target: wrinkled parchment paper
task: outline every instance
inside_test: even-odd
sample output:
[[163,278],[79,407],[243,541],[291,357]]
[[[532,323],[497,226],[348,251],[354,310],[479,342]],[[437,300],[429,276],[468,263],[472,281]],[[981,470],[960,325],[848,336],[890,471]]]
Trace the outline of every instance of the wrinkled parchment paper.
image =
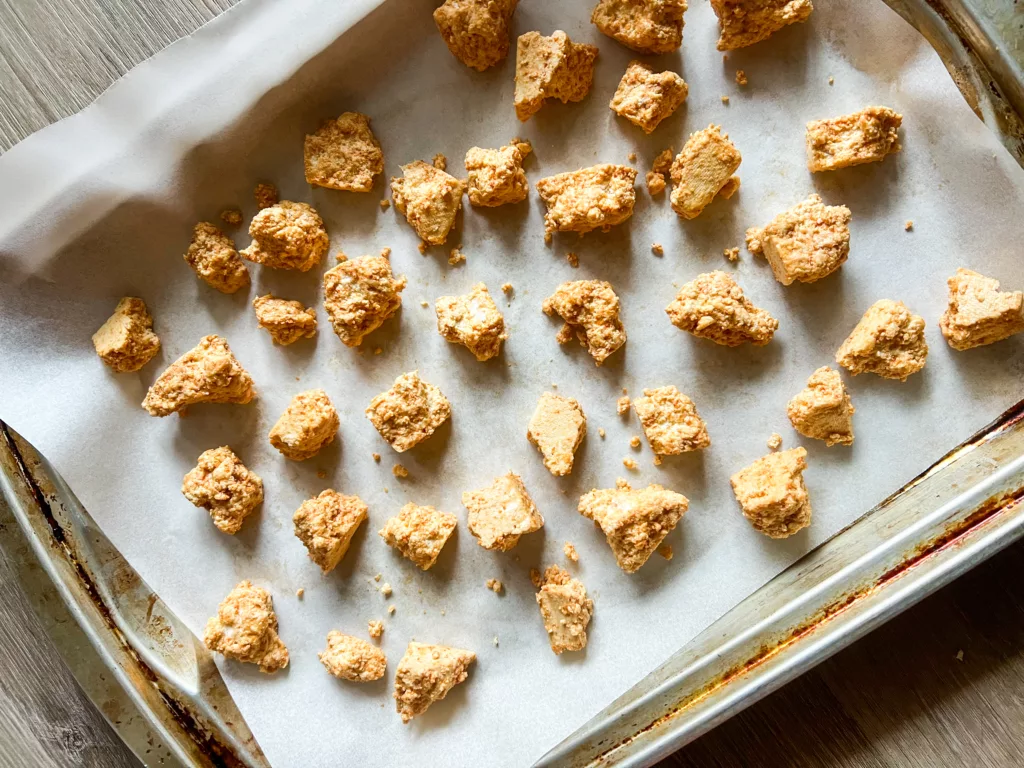
[[[512,110],[514,60],[480,75],[451,58],[431,21],[429,1],[246,3],[138,68],[84,113],[35,135],[0,159],[0,415],[49,457],[125,556],[197,634],[236,581],[249,578],[271,590],[292,664],[272,677],[235,662],[220,665],[241,710],[273,765],[524,765],[537,758],[750,592],[851,521],[1017,400],[1022,389],[1021,338],[965,353],[951,352],[938,331],[948,276],[961,264],[1024,288],[1019,262],[1024,174],[967,108],[933,51],[883,3],[821,3],[810,20],[723,61],[711,8],[699,1],[687,13],[683,52],[650,60],[681,72],[691,87],[687,105],[649,137],[610,112],[606,105],[632,54],[589,25],[591,1],[521,2],[514,32],[562,30],[601,49],[594,88],[583,104],[547,106],[525,126]],[[444,152],[458,175],[465,150],[529,137],[537,152],[525,163],[530,179],[637,153],[641,177],[658,151],[712,122],[723,125],[743,154],[741,192],[685,223],[639,185],[635,216],[609,233],[543,241],[542,206],[535,193],[522,205],[464,212],[447,245],[462,245],[467,263],[450,268],[445,248],[418,253],[415,233],[393,209],[381,210],[385,178],[367,195],[312,189],[302,179],[302,138],[324,118],[349,109],[368,113],[385,151],[387,177],[402,163]],[[314,203],[328,224],[334,252],[361,255],[391,246],[395,271],[410,278],[401,312],[353,352],[332,335],[321,305],[321,269],[299,275],[254,267],[251,290],[225,297],[198,281],[182,260],[193,224],[236,204],[253,216],[252,185],[260,179],[276,182],[284,198]],[[844,375],[857,409],[852,449],[802,439],[789,428],[784,407],[816,367],[825,365],[869,304],[882,297],[899,299],[927,319],[928,367],[905,383]],[[423,573],[383,544],[375,532],[408,500],[465,515],[459,495],[511,469],[521,474],[548,522],[507,554],[484,551],[461,525],[432,571]],[[739,264],[728,264],[721,251],[813,191],[852,210],[852,256],[840,272],[814,285],[779,286],[764,261],[742,250]],[[692,509],[668,539],[676,554],[670,562],[656,556],[636,575],[620,573],[601,534],[575,511],[578,495],[622,476],[637,484],[658,482],[689,496]],[[772,431],[809,450],[807,479],[815,514],[810,528],[787,541],[771,541],[749,528],[730,493],[728,475],[765,453]],[[257,383],[260,398],[251,406],[200,405],[181,418],[154,419],[138,406],[162,368],[210,333],[223,334]],[[726,349],[675,330],[663,312],[679,284],[713,268],[731,270],[752,300],[780,319],[780,331],[767,347]],[[804,167],[803,126],[807,120],[849,113],[869,104],[886,104],[904,113],[903,152],[877,164],[811,177]],[[541,314],[541,302],[562,280],[610,279],[621,298],[629,341],[600,369],[579,345],[555,343],[559,323]],[[221,533],[178,490],[202,450],[228,443],[265,480],[266,502],[234,538]],[[649,447],[629,448],[639,423],[614,411],[617,396],[671,383],[695,399],[713,437],[710,449],[653,465]],[[397,375],[415,368],[450,397],[454,416],[430,441],[399,457],[380,438],[361,412]],[[586,652],[557,657],[549,651],[527,571],[563,561],[565,540],[581,551],[578,573],[597,604]],[[468,680],[422,717],[403,728],[390,699],[393,669],[412,638],[473,649],[479,656]],[[340,567],[324,578],[292,533],[291,516],[301,501],[327,487],[362,496],[371,512]],[[432,304],[439,295],[465,292],[479,280],[491,287],[511,331],[502,357],[484,364],[437,336]],[[138,374],[114,375],[94,355],[89,337],[124,295],[142,296],[153,313],[164,350]],[[570,478],[552,478],[524,434],[537,396],[555,386],[585,407],[589,429]],[[294,393],[324,387],[342,414],[339,440],[303,464],[285,460],[266,442],[269,429]],[[361,686],[329,677],[316,658],[330,628],[365,637],[367,620],[384,618],[389,675]],[[320,306],[320,335],[280,349],[258,328],[249,302],[267,291]],[[395,593],[385,600],[372,577],[379,572]],[[493,576],[507,585],[500,597],[483,586]],[[398,460],[411,471],[404,481],[391,476]],[[735,69],[745,69],[750,85],[736,86]]]

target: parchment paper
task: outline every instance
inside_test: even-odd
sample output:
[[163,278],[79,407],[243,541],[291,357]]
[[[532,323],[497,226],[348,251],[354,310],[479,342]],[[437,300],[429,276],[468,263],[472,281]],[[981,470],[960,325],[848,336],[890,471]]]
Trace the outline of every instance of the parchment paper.
[[[961,264],[1024,288],[1019,262],[1024,175],[966,106],[930,47],[881,2],[820,3],[810,20],[723,61],[711,8],[699,1],[687,12],[683,52],[650,60],[681,72],[691,87],[686,106],[648,137],[606,107],[631,54],[589,24],[592,1],[521,2],[514,32],[561,30],[601,48],[593,91],[580,105],[550,104],[523,126],[512,112],[514,59],[484,74],[469,71],[447,53],[423,0],[340,3],[250,1],[138,68],[84,113],[38,134],[0,159],[0,415],[49,457],[125,556],[197,634],[232,585],[247,577],[271,590],[292,664],[272,677],[237,662],[220,664],[228,685],[268,757],[275,766],[364,765],[525,765],[546,751],[751,591],[851,521],[1022,396],[1021,339],[963,353],[950,351],[936,327],[946,299],[946,278]],[[529,137],[537,151],[526,163],[529,179],[637,154],[641,176],[657,152],[710,123],[722,124],[743,154],[741,192],[686,223],[639,185],[635,216],[610,233],[543,241],[541,201],[463,213],[448,246],[462,245],[468,262],[451,268],[441,247],[420,255],[413,231],[393,209],[381,211],[385,179],[364,195],[309,188],[302,176],[302,137],[324,118],[349,109],[368,113],[385,152],[387,177],[401,164],[443,152],[458,175],[465,150]],[[297,275],[254,267],[251,290],[225,297],[198,281],[182,260],[193,224],[239,204],[249,220],[256,180],[275,181],[284,198],[312,202],[325,218],[335,251],[354,256],[392,247],[394,270],[410,278],[401,312],[353,352],[332,334],[321,305],[321,269]],[[855,446],[827,448],[790,430],[784,407],[814,369],[826,363],[870,303],[898,298],[927,319],[928,367],[903,384],[868,375],[846,379],[857,411]],[[408,500],[465,515],[459,495],[511,469],[521,474],[547,522],[509,554],[487,552],[461,526],[432,571],[423,573],[382,544],[375,531]],[[852,256],[840,272],[814,285],[779,286],[764,261],[744,252],[730,265],[721,251],[813,191],[852,210]],[[689,496],[692,508],[669,539],[675,559],[654,558],[635,576],[620,572],[601,533],[575,511],[578,495],[624,476],[635,484],[658,482]],[[809,450],[807,479],[815,514],[810,528],[786,541],[768,541],[742,519],[727,482],[730,474],[763,454],[772,431]],[[185,418],[152,419],[138,405],[161,370],[209,333],[223,334],[257,383],[260,397],[252,406],[195,406]],[[712,268],[732,271],[751,299],[780,319],[779,333],[768,347],[727,349],[676,331],[662,311],[682,283]],[[804,122],[852,111],[881,103],[904,113],[903,151],[881,163],[811,177],[804,167]],[[540,303],[561,281],[591,277],[610,279],[621,298],[629,341],[600,369],[576,343],[561,348]],[[266,502],[235,538],[222,534],[179,493],[182,477],[203,450],[228,443],[265,480]],[[653,465],[651,450],[628,447],[640,425],[615,413],[617,396],[671,383],[694,398],[713,436],[710,449]],[[450,397],[454,417],[430,440],[399,458],[380,438],[361,412],[397,375],[415,368]],[[390,697],[393,669],[412,638],[473,649],[479,658],[467,681],[410,726],[402,727]],[[527,573],[560,562],[565,540],[582,553],[577,572],[597,604],[585,653],[551,654]],[[326,486],[362,496],[371,511],[341,566],[323,578],[291,531],[292,511]],[[482,280],[498,298],[511,334],[502,357],[484,364],[437,335],[432,305],[439,295],[464,292]],[[590,426],[571,477],[551,477],[524,435],[536,398],[554,385],[583,404]],[[114,375],[93,354],[90,336],[125,294],[145,298],[164,350],[138,374]],[[295,393],[325,387],[342,416],[339,440],[310,462],[288,462],[269,446],[266,433]],[[365,637],[367,619],[384,618],[389,674],[377,683],[358,685],[330,678],[316,658],[330,628]],[[321,307],[317,339],[280,349],[256,326],[250,300],[269,291]],[[390,600],[378,593],[377,573],[395,589]],[[493,576],[507,585],[500,597],[483,586]],[[397,460],[411,470],[407,481],[391,476]],[[499,291],[507,281],[516,287],[510,302]],[[741,67],[750,85],[734,84]]]

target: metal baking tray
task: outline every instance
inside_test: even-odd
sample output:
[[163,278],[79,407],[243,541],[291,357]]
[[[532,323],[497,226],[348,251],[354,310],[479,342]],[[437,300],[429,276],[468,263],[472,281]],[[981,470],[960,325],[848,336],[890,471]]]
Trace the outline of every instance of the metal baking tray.
[[[647,766],[657,761],[797,676],[1024,535],[1024,405],[1024,400],[840,533],[811,552],[745,600],[541,759],[539,766]],[[45,622],[56,626],[55,610],[74,619],[91,652],[64,654],[76,677],[113,726],[145,764],[158,754],[162,765],[269,767],[266,759],[232,699],[209,653],[119,554],[52,467],[27,442],[0,421],[0,543]],[[929,40],[972,109],[1024,166],[1024,32],[1013,0],[885,0]]]

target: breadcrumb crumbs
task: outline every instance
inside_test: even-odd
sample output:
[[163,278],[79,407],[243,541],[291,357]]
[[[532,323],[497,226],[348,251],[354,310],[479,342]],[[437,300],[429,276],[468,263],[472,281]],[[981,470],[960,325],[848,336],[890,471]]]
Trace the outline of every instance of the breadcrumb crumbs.
[[387,610],[387,611],[389,615],[393,615],[396,611],[396,607],[394,605],[390,605]]
[[453,248],[450,253],[448,259],[448,264],[453,266],[466,261],[466,258],[464,254],[461,250],[461,246]]
[[429,303],[425,300],[421,300],[420,303],[421,307],[425,308],[429,307]]
[[655,454],[653,460],[653,464],[656,466],[660,466],[662,463],[662,456],[658,454]]
[[417,247],[421,255],[425,255],[427,250],[427,245],[424,241],[420,241]]
[[563,552],[566,558],[574,562],[579,562],[579,555],[574,545],[570,542],[566,541],[563,547]]
[[325,479],[327,475],[326,471],[321,469],[317,471],[317,477],[320,479]]
[[913,221],[911,220],[907,220],[904,226],[905,231],[911,231],[913,228]]
[[630,440],[630,446],[635,449],[640,448],[641,444],[641,439],[637,436],[633,436]]
[[783,441],[782,437],[777,433],[773,433],[769,438],[767,442],[767,447],[771,450],[775,451],[781,448]]
[[392,252],[391,247],[382,247],[380,254],[382,258],[389,259]]
[[374,577],[374,582],[378,582],[382,579],[382,575],[381,573],[377,573]]
[[380,355],[383,351],[381,347],[377,347],[373,350],[375,355]]
[[653,253],[658,256],[664,256],[664,250],[663,246],[659,243],[655,243],[650,247]]
[[391,204],[390,200],[385,198],[381,200],[379,204],[381,209],[385,210],[389,208]]
[[624,458],[622,463],[627,469],[635,471],[639,469],[636,461],[630,457]]
[[368,623],[368,630],[369,634],[372,638],[379,639],[382,635],[384,627],[382,621],[378,620],[370,620]]
[[301,599],[304,595],[304,588],[298,588],[296,592],[296,594],[297,598]]
[[343,262],[349,259],[347,255],[344,251],[339,250],[335,258],[337,262]]
[[566,258],[569,264],[573,268],[579,268],[579,259],[577,254],[573,252],[566,253]]
[[600,438],[604,439],[606,436],[606,432],[603,428],[599,428],[598,431]]
[[624,415],[628,413],[631,405],[630,399],[626,394],[617,399],[616,406],[616,410],[619,415]]
[[529,577],[534,587],[538,589],[543,585],[544,581],[543,577],[539,570],[535,568],[531,568],[529,572]]
[[738,85],[742,86],[746,86],[748,84],[748,80],[744,70],[741,69],[736,71],[735,77],[735,81]]
[[409,475],[409,471],[401,464],[395,464],[392,470],[393,475],[397,478],[407,478]]
[[434,155],[432,161],[432,165],[436,168],[440,170],[445,171],[447,167],[447,159],[445,155],[440,153]]
[[830,86],[834,84],[834,77],[830,76],[828,79],[828,83]]
[[734,247],[725,249],[724,248],[723,255],[731,262],[735,262],[739,260],[739,247]]
[[489,578],[486,583],[486,587],[495,593],[500,594],[503,590],[503,585],[501,581],[494,578]]
[[494,646],[497,647],[499,643],[499,639],[498,636],[494,636],[493,641],[492,641]]
[[267,183],[258,183],[254,189],[254,198],[257,205],[260,210],[274,206],[279,202],[279,192],[275,185]]
[[242,219],[242,215],[240,209],[235,208],[224,209],[220,214],[220,218],[226,223],[232,225],[237,225],[241,223]]
[[385,597],[391,597],[393,589],[389,583],[384,583],[380,588],[381,594]]
[[721,102],[726,105],[728,105],[730,101],[730,97],[727,95],[722,95],[721,98]]
[[630,152],[627,157],[628,157],[629,162],[634,162],[637,160],[637,156],[635,152]]
[[674,554],[671,545],[664,544],[659,547],[657,551],[664,559],[668,561],[672,560]]
[[511,294],[513,290],[513,286],[509,283],[504,283],[501,287],[502,292],[506,294]]
[[378,463],[381,461],[381,456],[377,453],[373,453],[372,456],[373,460]]

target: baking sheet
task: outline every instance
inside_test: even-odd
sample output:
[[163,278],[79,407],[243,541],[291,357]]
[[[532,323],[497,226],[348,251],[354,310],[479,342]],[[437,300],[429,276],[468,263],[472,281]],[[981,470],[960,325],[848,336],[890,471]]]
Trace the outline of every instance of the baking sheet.
[[[951,352],[937,331],[949,273],[966,265],[1020,288],[1019,241],[1024,174],[972,114],[925,42],[881,3],[820,5],[808,22],[722,61],[713,14],[704,2],[689,9],[682,53],[649,59],[679,71],[691,85],[687,105],[649,137],[607,110],[607,101],[632,54],[588,24],[591,2],[521,3],[514,32],[558,29],[601,48],[594,89],[581,105],[549,105],[523,126],[511,110],[513,61],[479,75],[452,59],[429,18],[433,2],[391,0],[341,34],[378,3],[244,2],[221,19],[140,67],[85,113],[38,134],[0,159],[0,415],[48,456],[139,573],[197,633],[235,582],[248,577],[271,590],[292,660],[287,671],[269,677],[246,665],[220,664],[239,707],[273,765],[379,764],[522,765],[539,757],[725,611],[1022,396],[1021,339],[965,353]],[[301,140],[323,117],[351,109],[370,114],[391,176],[400,164],[443,152],[457,174],[465,149],[529,137],[537,151],[525,164],[530,179],[599,162],[623,162],[635,150],[642,174],[658,151],[711,122],[723,125],[743,154],[741,193],[685,223],[639,186],[635,216],[609,233],[543,241],[542,205],[535,194],[518,206],[464,212],[448,246],[462,244],[468,262],[451,268],[441,247],[420,256],[414,232],[394,210],[381,211],[385,179],[368,196],[308,188],[302,177]],[[301,276],[254,267],[249,295],[222,296],[198,281],[181,259],[194,223],[235,204],[252,216],[251,188],[256,180],[274,180],[285,198],[312,202],[325,218],[335,251],[358,255],[391,246],[394,269],[410,278],[402,312],[365,341],[362,355],[341,345],[321,312],[318,338],[279,349],[256,327],[249,301],[266,291],[320,305],[320,269]],[[845,376],[855,405],[856,444],[848,449],[801,439],[787,426],[785,403],[832,354],[868,306],[883,297],[900,299],[927,320],[931,353],[926,370],[904,383]],[[521,474],[547,522],[509,554],[486,552],[462,525],[433,570],[423,573],[382,544],[375,531],[408,500],[465,515],[459,494],[511,469]],[[731,266],[721,252],[812,191],[853,210],[851,258],[839,273],[814,285],[779,286],[764,261],[745,253]],[[636,484],[658,482],[689,496],[692,508],[670,538],[674,560],[655,557],[633,577],[619,572],[602,535],[574,510],[578,495],[622,477]],[[808,448],[812,527],[785,542],[768,541],[746,525],[732,497],[727,476],[762,454],[772,431]],[[214,331],[225,336],[256,381],[260,398],[250,406],[198,406],[184,418],[152,419],[137,405],[164,366]],[[726,349],[677,331],[662,312],[682,282],[719,267],[733,272],[752,300],[780,319],[780,331],[768,347]],[[903,152],[879,164],[811,177],[804,168],[803,123],[883,103],[904,113]],[[610,279],[621,298],[629,342],[599,369],[576,343],[561,348],[539,305],[562,280]],[[266,502],[235,538],[223,535],[179,494],[181,478],[204,449],[227,443],[265,480]],[[628,447],[639,425],[614,413],[617,396],[670,382],[695,399],[713,437],[711,449],[653,466],[650,450]],[[597,604],[586,652],[556,657],[549,651],[527,573],[557,561],[567,539],[582,553],[577,572]],[[399,457],[378,437],[361,410],[398,375],[413,369],[447,393],[454,416],[431,440]],[[390,698],[392,673],[409,639],[473,648],[479,659],[467,681],[410,726],[402,726]],[[512,301],[498,298],[511,334],[502,357],[484,364],[437,336],[432,306],[438,295],[466,292],[477,281],[516,286]],[[293,509],[326,486],[364,497],[371,513],[342,564],[324,578],[290,530]],[[124,294],[146,299],[164,348],[140,374],[113,375],[95,358],[89,338]],[[524,434],[536,397],[553,386],[583,404],[590,427],[570,478],[552,478]],[[340,438],[317,458],[300,464],[284,460],[265,440],[270,427],[296,392],[325,387],[342,416]],[[361,636],[370,618],[383,618],[390,673],[379,682],[358,686],[328,677],[316,657],[330,628]],[[501,597],[483,587],[492,576],[507,584]],[[378,593],[377,573],[395,589],[390,600]],[[397,461],[411,470],[407,481],[390,475]],[[734,84],[737,68],[746,70],[749,86]],[[638,473],[622,467],[626,455],[638,459]]]

